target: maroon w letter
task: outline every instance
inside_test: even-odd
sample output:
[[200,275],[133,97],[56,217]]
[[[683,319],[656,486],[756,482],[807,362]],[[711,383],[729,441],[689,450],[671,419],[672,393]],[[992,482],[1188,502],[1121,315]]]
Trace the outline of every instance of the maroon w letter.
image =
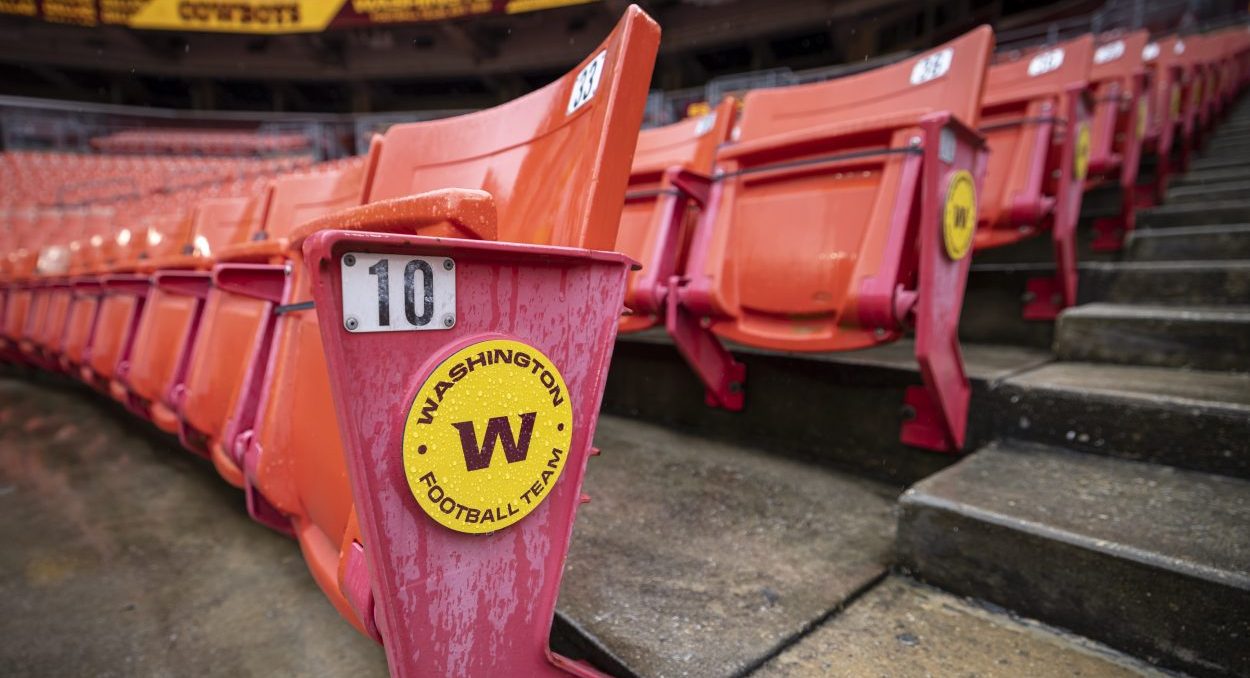
[[495,417],[489,419],[481,446],[479,448],[474,423],[469,421],[451,424],[459,431],[467,470],[472,471],[487,468],[490,464],[497,441],[501,443],[508,463],[515,463],[526,459],[536,416],[535,412],[520,414],[521,426],[519,439],[515,438],[507,416]]

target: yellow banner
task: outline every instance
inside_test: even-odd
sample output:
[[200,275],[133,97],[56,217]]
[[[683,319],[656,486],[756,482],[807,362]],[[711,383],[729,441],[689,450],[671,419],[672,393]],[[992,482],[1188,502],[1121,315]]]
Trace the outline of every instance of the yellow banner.
[[317,32],[329,29],[425,22],[494,14],[512,14],[587,3],[597,0],[0,0],[0,13],[37,18],[49,22],[84,26],[121,25],[137,29],[267,34]]
[[245,33],[273,33],[314,32],[324,30],[339,12],[345,0],[150,0],[148,4],[131,17],[129,25],[134,28]]

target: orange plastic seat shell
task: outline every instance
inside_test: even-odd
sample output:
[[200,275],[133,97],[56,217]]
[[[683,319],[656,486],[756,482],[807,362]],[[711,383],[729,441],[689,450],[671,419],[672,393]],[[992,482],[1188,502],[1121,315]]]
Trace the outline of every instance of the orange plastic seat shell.
[[[710,113],[661,127],[643,130],[639,136],[615,248],[641,264],[642,268],[630,273],[626,294],[626,306],[633,312],[621,318],[619,329],[621,333],[639,331],[662,323],[663,312],[661,300],[657,299],[657,286],[668,283],[667,276],[681,273],[680,264],[685,258],[692,221],[685,212],[688,201],[680,195],[665,173],[675,167],[708,176],[712,171],[717,148],[726,141],[735,121],[737,101],[727,97]],[[682,209],[681,233],[666,233],[672,209]],[[675,270],[655,271],[670,266]]]
[[1060,134],[1047,120],[1063,119],[1066,127],[1073,126],[1067,120],[1071,93],[1087,91],[1093,50],[1093,36],[1086,35],[1040,51],[1064,50],[1060,67],[1031,77],[1028,70],[1039,51],[990,66],[982,110],[981,127],[991,150],[984,188],[980,196],[978,226],[974,241],[976,248],[996,247],[1033,236],[1045,227],[1053,213],[1059,187],[1049,174],[1063,164],[1055,145]]
[[[708,317],[713,333],[744,344],[780,350],[833,351],[860,348],[899,338],[902,329],[879,331],[875,323],[862,323],[858,306],[862,284],[880,274],[887,241],[903,228],[897,223],[899,186],[915,179],[903,176],[907,155],[877,152],[908,147],[926,115],[947,111],[962,123],[975,128],[994,34],[984,26],[925,54],[952,51],[946,74],[912,86],[914,60],[823,83],[752,91],[745,96],[735,141],[722,147],[716,167],[723,173],[721,206],[705,247],[700,278],[693,279],[686,304]],[[853,154],[861,150],[873,155],[847,158],[813,170],[823,156]]]
[[[1123,163],[1128,170],[1130,164],[1135,178],[1138,157],[1134,148],[1144,134],[1149,115],[1150,100],[1145,91],[1145,77],[1147,70],[1141,54],[1149,40],[1149,33],[1143,29],[1102,39],[1095,50],[1089,76],[1095,103],[1091,124],[1091,146],[1089,158],[1089,172],[1098,175],[1117,171]],[[1143,118],[1140,136],[1137,122],[1139,114]]]
[[145,301],[147,276],[140,272],[151,268],[152,259],[165,259],[174,255],[189,243],[192,223],[189,216],[174,213],[154,216],[147,225],[134,230],[145,238],[142,242],[137,236],[129,239],[125,258],[115,265],[110,273],[102,277],[103,292],[90,342],[91,347],[87,362],[89,380],[99,386],[110,385],[110,391],[115,398],[123,401],[126,389],[119,383],[112,384],[119,368],[125,369],[132,336],[136,329]]
[[[172,390],[176,380],[181,377],[194,342],[203,298],[207,294],[209,277],[202,269],[211,266],[213,252],[230,242],[244,239],[250,230],[248,226],[255,210],[255,201],[244,197],[204,199],[193,210],[190,238],[182,253],[155,263],[156,273],[139,321],[132,346],[129,372],[125,376],[125,384],[132,393],[150,405],[153,422],[165,432],[177,433],[179,420],[175,413]],[[202,270],[189,274],[175,272],[177,268],[193,268]],[[175,281],[183,283],[181,290]]]
[[265,190],[260,220],[246,239],[224,247],[220,254],[221,264],[213,270],[219,282],[208,292],[197,339],[187,370],[185,401],[180,405],[180,413],[187,426],[199,436],[222,476],[236,486],[243,486],[242,469],[235,463],[235,441],[225,439],[233,419],[248,419],[240,424],[249,427],[259,396],[253,375],[263,375],[272,337],[274,300],[241,293],[220,278],[238,274],[234,263],[285,265],[285,255],[290,232],[308,220],[362,202],[366,165],[357,162],[339,170],[276,178]]
[[[642,116],[659,36],[658,26],[639,10],[631,7],[611,35],[569,74],[543,88],[498,107],[448,119],[392,126],[386,133],[369,180],[369,203],[449,188],[483,189],[494,198],[500,240],[603,249],[614,247],[630,168],[622,159],[631,158]],[[289,516],[315,578],[339,611],[361,629],[365,628],[338,586],[339,559],[352,505],[352,500],[315,309],[287,313],[279,317],[247,472],[252,482],[275,508]],[[582,68],[601,55],[603,59],[598,91],[575,110],[569,111],[575,79]],[[300,252],[292,249],[292,274],[284,305],[311,299]],[[462,235],[455,230],[434,223],[420,234]],[[347,227],[323,218],[312,228]]]

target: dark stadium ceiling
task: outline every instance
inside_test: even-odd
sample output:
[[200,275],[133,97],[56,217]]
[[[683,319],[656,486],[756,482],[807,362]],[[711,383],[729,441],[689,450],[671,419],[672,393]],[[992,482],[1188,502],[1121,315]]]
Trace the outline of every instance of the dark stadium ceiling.
[[[0,14],[0,94],[203,109],[350,111],[475,107],[518,96],[565,69],[605,36],[628,3],[622,0],[605,0],[516,15],[493,14],[445,21],[284,35],[259,35],[139,30],[113,25],[77,27]],[[639,3],[660,22],[664,32],[655,85],[669,90],[698,85],[717,75],[776,67],[806,68],[862,59],[882,53],[922,47],[984,22],[1027,18],[1034,21],[1088,9],[1101,3],[1082,0],[1038,4],[1021,0],[684,0],[652,0]]]

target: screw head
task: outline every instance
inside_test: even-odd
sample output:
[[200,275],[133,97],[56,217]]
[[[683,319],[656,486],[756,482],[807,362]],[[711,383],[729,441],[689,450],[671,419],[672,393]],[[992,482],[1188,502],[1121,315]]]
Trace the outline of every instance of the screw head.
[[356,262],[354,255],[348,254],[343,256],[343,262],[345,266],[354,266]]
[[448,314],[444,316],[443,321],[444,326],[448,328],[452,327],[455,323],[455,318],[453,314]]
[[443,265],[444,269],[449,271],[453,269],[455,264],[453,260],[449,258],[444,259]]
[[345,326],[349,331],[353,331],[357,329],[359,325],[358,320],[353,317],[347,317],[345,320]]

